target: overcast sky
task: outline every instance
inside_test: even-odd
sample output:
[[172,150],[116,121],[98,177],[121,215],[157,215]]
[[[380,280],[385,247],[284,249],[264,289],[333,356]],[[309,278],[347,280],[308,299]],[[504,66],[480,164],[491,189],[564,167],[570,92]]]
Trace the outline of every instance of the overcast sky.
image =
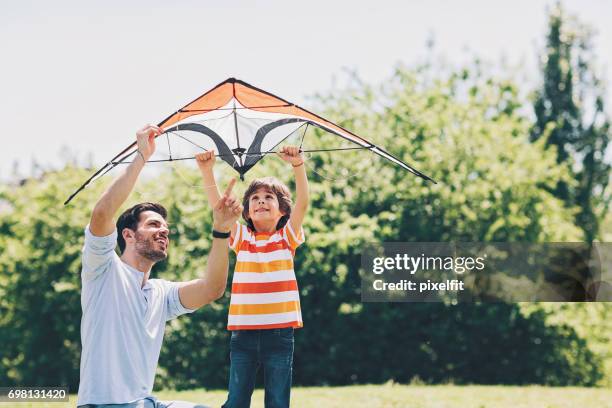
[[[546,25],[546,9],[553,1],[377,1],[197,1],[165,2],[148,0],[127,2],[109,1],[91,2],[37,1],[2,2],[0,6],[0,116],[3,126],[0,154],[0,180],[8,177],[16,160],[23,175],[29,173],[32,160],[56,167],[61,161],[60,150],[67,146],[80,157],[92,156],[96,165],[102,164],[134,139],[135,132],[142,124],[159,122],[170,113],[228,77],[234,76],[308,108],[307,96],[330,89],[333,76],[341,77],[344,68],[356,69],[367,82],[376,83],[389,77],[398,62],[413,65],[423,61],[427,39],[434,37],[436,54],[444,55],[450,63],[460,63],[473,54],[494,62],[503,58],[511,65],[521,65],[533,83],[537,83],[537,53],[544,40]],[[612,1],[563,1],[566,8],[596,30],[595,40],[598,62],[608,81],[612,79]],[[608,112],[612,93],[608,89]]]

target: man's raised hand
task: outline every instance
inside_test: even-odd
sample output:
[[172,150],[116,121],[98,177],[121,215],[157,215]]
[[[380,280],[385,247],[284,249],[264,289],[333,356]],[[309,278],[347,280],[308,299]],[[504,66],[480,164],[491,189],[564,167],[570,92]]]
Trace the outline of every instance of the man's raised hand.
[[140,161],[146,162],[151,156],[155,150],[155,137],[163,133],[163,130],[157,126],[152,125],[148,125],[137,131],[136,135],[138,152],[130,165],[116,178],[99,199],[93,209],[90,224],[90,230],[94,236],[106,236],[112,233],[115,227],[113,220],[114,215],[127,199],[133,189],[142,168]]
[[161,135],[164,130],[157,126],[148,124],[144,127],[138,131],[136,135],[138,152],[139,152],[138,156],[142,156],[141,158],[146,162],[153,154],[155,150],[155,137]]
[[226,232],[230,231],[242,212],[243,208],[241,204],[232,193],[232,190],[236,182],[236,178],[232,178],[222,197],[213,208],[213,229],[214,229],[220,232]]

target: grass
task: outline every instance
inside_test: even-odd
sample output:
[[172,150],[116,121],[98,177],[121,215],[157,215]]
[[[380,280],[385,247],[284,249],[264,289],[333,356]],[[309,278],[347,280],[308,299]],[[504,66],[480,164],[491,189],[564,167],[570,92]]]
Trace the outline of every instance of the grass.
[[[532,386],[520,387],[504,386],[404,385],[387,384],[339,387],[295,387],[292,391],[292,408],[356,408],[360,407],[377,408],[450,408],[454,407],[471,408],[599,408],[612,407],[612,389],[605,388],[554,387]],[[219,407],[225,401],[226,391],[211,391],[199,390],[178,392],[166,390],[155,394],[160,400],[178,399],[203,403],[213,407]],[[0,403],[0,407],[37,408],[55,408],[74,407],[76,403],[76,395],[71,395],[70,402],[62,403]],[[263,390],[256,390],[251,403],[253,408],[263,408]]]

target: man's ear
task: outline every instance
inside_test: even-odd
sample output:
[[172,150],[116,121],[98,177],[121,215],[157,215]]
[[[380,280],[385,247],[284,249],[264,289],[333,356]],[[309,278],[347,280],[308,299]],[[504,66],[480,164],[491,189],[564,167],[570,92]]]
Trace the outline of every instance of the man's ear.
[[129,228],[125,227],[127,228],[123,228],[122,232],[122,236],[125,242],[127,242],[129,238],[130,239],[133,239],[135,235],[135,232]]

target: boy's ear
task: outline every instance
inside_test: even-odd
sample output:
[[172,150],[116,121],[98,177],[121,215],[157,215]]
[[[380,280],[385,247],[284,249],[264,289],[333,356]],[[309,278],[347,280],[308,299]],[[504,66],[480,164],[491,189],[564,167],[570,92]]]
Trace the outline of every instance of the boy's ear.
[[279,208],[279,212],[284,216],[288,215],[287,214],[287,211],[282,208],[281,207],[280,205]]

